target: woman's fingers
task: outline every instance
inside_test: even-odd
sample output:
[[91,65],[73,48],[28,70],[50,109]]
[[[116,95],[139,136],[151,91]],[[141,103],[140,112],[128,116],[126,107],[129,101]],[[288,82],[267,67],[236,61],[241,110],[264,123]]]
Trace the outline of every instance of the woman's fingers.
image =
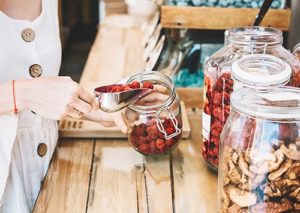
[[84,114],[82,114],[84,113],[74,108],[70,108],[67,112],[66,115],[71,117],[74,118],[78,118],[78,119],[83,117]]
[[79,87],[78,93],[78,97],[82,100],[91,105],[92,109],[98,109],[98,104],[96,100],[95,101],[95,97],[86,91],[81,87]]
[[75,98],[75,100],[69,105],[81,112],[85,114],[89,113],[92,109],[92,106],[88,103],[87,103],[79,98]]
[[166,99],[170,96],[167,95],[155,92],[154,93],[150,93],[150,94],[140,99],[137,103],[142,105],[142,104],[146,103],[157,102],[162,102],[166,100],[168,100]]
[[128,124],[126,123],[126,119],[125,119],[123,111],[114,113],[113,114],[112,116],[115,123],[121,130],[124,134],[126,134],[128,130]]
[[156,91],[160,93],[164,93],[168,91],[168,90],[165,86],[159,85],[154,85],[154,91]]

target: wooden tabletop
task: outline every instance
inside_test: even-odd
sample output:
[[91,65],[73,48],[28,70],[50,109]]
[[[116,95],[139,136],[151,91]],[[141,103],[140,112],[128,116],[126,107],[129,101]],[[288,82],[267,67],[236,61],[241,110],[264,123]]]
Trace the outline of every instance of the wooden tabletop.
[[183,140],[171,155],[159,158],[145,157],[135,151],[126,140],[102,140],[66,139],[60,140],[42,187],[35,206],[33,212],[38,213],[55,212],[78,213],[87,212],[122,213],[175,213],[191,213],[198,212],[205,213],[216,212],[217,186],[217,175],[207,167],[201,155],[201,113],[190,111],[189,116],[192,131],[191,138],[187,140]]

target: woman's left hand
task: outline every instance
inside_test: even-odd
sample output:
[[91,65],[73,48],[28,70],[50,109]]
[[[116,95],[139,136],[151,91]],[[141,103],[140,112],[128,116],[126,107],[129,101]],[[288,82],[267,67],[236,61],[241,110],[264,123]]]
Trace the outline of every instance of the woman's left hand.
[[123,113],[123,111],[124,110],[113,113],[107,113],[102,111],[98,109],[99,110],[92,110],[91,112],[84,115],[83,118],[84,119],[97,122],[106,127],[111,127],[115,126],[119,127],[124,134],[126,134],[128,130],[128,126],[127,126]]

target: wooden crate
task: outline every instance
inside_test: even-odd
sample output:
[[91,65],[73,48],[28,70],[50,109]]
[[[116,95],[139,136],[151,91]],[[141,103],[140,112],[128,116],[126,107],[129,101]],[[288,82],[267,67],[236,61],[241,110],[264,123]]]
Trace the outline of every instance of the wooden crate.
[[[244,8],[231,8],[197,7],[190,7],[168,6],[161,6],[161,22],[163,27],[168,28],[172,28],[183,29],[187,28],[192,29],[224,30],[226,29],[243,26],[251,26],[258,12],[258,9]],[[261,24],[263,26],[267,26],[277,28],[284,31],[288,31],[290,26],[291,18],[291,9],[270,9]]]

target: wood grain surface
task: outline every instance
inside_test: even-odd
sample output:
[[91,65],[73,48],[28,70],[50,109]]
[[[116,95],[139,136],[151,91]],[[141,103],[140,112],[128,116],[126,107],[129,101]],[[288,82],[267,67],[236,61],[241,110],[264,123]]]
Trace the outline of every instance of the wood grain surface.
[[93,149],[94,145],[93,140],[79,140],[75,143],[71,140],[61,140],[55,153],[43,184],[40,193],[36,202],[37,204],[32,212],[37,213],[53,212],[58,213],[68,212],[77,213],[85,212],[86,210],[90,178],[90,172],[92,164]]
[[[229,8],[207,7],[190,7],[168,6],[161,6],[161,22],[162,26],[167,28],[196,29],[224,30],[231,28],[245,26],[251,26],[258,12],[258,9],[244,8]],[[291,16],[291,9],[270,9],[261,24],[261,26],[268,26],[280,29],[284,31],[288,31],[290,26]]]
[[85,140],[73,139],[61,141],[53,159],[33,212],[41,212],[45,213],[60,212],[71,213],[75,212],[136,213],[192,213],[196,212],[209,213],[216,211],[217,191],[217,175],[208,168],[201,156],[201,113],[197,111],[189,111],[189,119],[192,129],[191,139],[183,140],[170,156],[158,157],[145,157],[137,152],[124,140]]

